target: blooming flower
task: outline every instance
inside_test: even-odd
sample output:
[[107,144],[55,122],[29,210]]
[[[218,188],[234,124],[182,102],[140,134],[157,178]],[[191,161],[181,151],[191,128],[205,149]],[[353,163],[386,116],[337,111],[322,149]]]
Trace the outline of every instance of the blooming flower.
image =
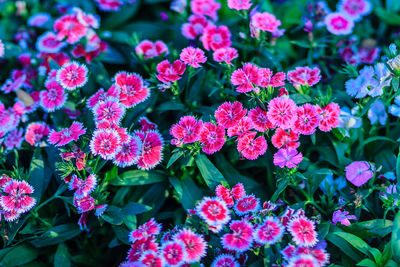
[[221,8],[221,4],[217,2],[214,0],[191,0],[191,11],[195,14],[200,15],[204,15],[208,16],[215,21],[216,19],[217,21],[217,11]]
[[251,120],[254,128],[255,129],[260,132],[264,132],[268,129],[270,129],[274,127],[268,119],[267,112],[265,111],[261,108],[257,106],[256,108],[252,109],[248,112],[248,116]]
[[198,215],[203,220],[210,226],[225,225],[230,219],[230,211],[228,208],[226,203],[218,198],[214,197],[215,198],[205,197],[198,203],[195,208]]
[[255,86],[257,86],[260,82],[261,78],[260,73],[258,67],[250,63],[245,63],[242,69],[235,70],[232,74],[231,77],[231,83],[235,86],[237,86],[235,91],[242,93],[246,93],[255,90]]
[[164,244],[161,249],[161,254],[163,258],[168,266],[180,266],[185,262],[186,256],[186,252],[184,243],[175,241],[169,241],[165,243]]
[[210,50],[216,51],[217,49],[230,47],[232,45],[231,38],[231,34],[228,27],[223,25],[219,26],[210,25],[205,28],[204,27],[203,33],[200,39],[201,40],[203,45],[206,50]]
[[250,3],[250,0],[228,0],[228,6],[230,9],[243,10],[247,10],[251,7],[252,3]]
[[131,136],[129,141],[125,142],[121,144],[121,150],[116,154],[113,162],[116,165],[123,168],[137,163],[138,160],[141,153],[142,147],[142,142],[140,138],[136,136]]
[[144,85],[143,80],[141,76],[135,73],[120,72],[115,75],[115,84],[120,88],[119,97],[119,102],[129,108],[133,107],[139,103],[143,102],[149,97],[150,93],[149,89]]
[[41,27],[45,25],[51,18],[50,14],[43,12],[39,13],[37,13],[33,15],[28,19],[27,23],[29,26],[36,27]]
[[338,5],[338,10],[345,13],[351,18],[355,21],[359,20],[362,16],[366,15],[371,12],[371,3],[367,0],[341,0],[339,4]]
[[235,200],[238,200],[245,196],[246,193],[244,188],[243,184],[239,183],[237,184],[232,188],[231,193]]
[[10,212],[24,213],[30,210],[36,203],[36,199],[28,195],[34,193],[34,188],[29,184],[25,181],[10,180],[3,186],[3,190],[4,194],[0,198],[0,204],[3,210]]
[[316,267],[320,266],[320,265],[315,258],[309,255],[301,255],[291,258],[287,266],[288,267],[299,267],[303,266],[312,267]]
[[123,2],[119,0],[95,0],[97,3],[100,9],[104,11],[118,11],[123,4]]
[[106,51],[108,47],[107,43],[101,40],[97,34],[94,33],[89,35],[88,34],[85,46],[81,44],[76,45],[72,50],[71,53],[75,58],[85,57],[86,62],[89,63],[95,58],[101,54],[101,53]]
[[100,155],[103,159],[108,160],[113,159],[117,153],[121,150],[121,139],[117,131],[110,129],[99,129],[94,132],[89,146],[93,155]]
[[5,139],[4,141],[4,145],[5,145],[7,150],[11,150],[14,148],[19,149],[21,146],[22,141],[24,140],[23,133],[23,129],[21,128],[19,129],[15,129],[10,132],[9,133]]
[[318,83],[321,79],[320,70],[318,67],[316,67],[312,69],[308,67],[296,67],[296,69],[288,72],[288,79],[295,87],[300,85],[307,86],[312,86]]
[[56,37],[59,41],[67,37],[66,41],[71,44],[78,42],[82,37],[86,36],[88,29],[88,27],[87,27],[79,21],[76,14],[68,14],[59,18],[54,22],[53,27],[53,28],[56,33]]
[[246,159],[253,160],[257,159],[259,156],[265,154],[265,153],[267,149],[267,143],[264,136],[254,137],[256,136],[256,132],[249,132],[239,137],[237,147],[238,150]]
[[143,40],[135,47],[135,51],[137,55],[142,56],[145,60],[163,55],[167,55],[169,54],[169,50],[167,46],[164,42],[160,41],[152,42],[148,40]]
[[221,237],[221,242],[224,248],[230,250],[238,252],[242,252],[246,251],[250,248],[253,241],[253,229],[252,225],[248,222],[244,220],[235,220],[230,223],[229,228],[234,232],[225,235]]
[[244,117],[240,119],[236,125],[229,128],[228,129],[227,133],[228,137],[236,136],[240,137],[246,134],[252,129],[253,129],[253,123],[251,119],[249,117],[245,116]]
[[156,222],[154,218],[151,218],[149,221],[142,225],[137,228],[137,229],[130,232],[129,237],[129,241],[133,243],[134,242],[143,238],[147,238],[151,236],[154,236],[159,234],[161,230],[161,226],[160,224]]
[[74,204],[74,205],[77,209],[79,214],[81,214],[89,211],[94,209],[95,207],[94,202],[95,204],[95,202],[94,198],[89,195],[87,195],[85,196],[80,198],[75,196],[73,200]]
[[87,106],[92,109],[98,102],[101,102],[106,100],[109,98],[119,99],[119,97],[120,91],[119,86],[113,85],[105,92],[103,88],[99,90],[87,100]]
[[246,195],[239,199],[238,199],[234,207],[235,211],[236,214],[240,216],[241,216],[254,212],[258,211],[260,208],[260,200],[253,195],[250,195],[246,196]]
[[65,42],[62,42],[57,39],[55,34],[51,32],[47,32],[37,38],[36,47],[39,52],[53,53],[57,53],[58,52],[67,45]]
[[400,117],[400,96],[397,96],[394,100],[394,104],[389,106],[388,109],[389,113],[393,115],[393,116]]
[[372,125],[373,124],[374,124],[379,121],[379,122],[381,125],[385,125],[388,116],[386,112],[386,108],[382,100],[378,99],[373,102],[368,111],[368,117]]
[[184,23],[181,29],[182,33],[187,39],[194,40],[195,38],[203,33],[204,28],[211,24],[204,16],[200,15],[192,14],[188,19],[188,23]]
[[349,129],[354,128],[360,128],[362,124],[362,119],[354,115],[358,112],[358,106],[357,106],[351,110],[349,108],[345,107],[340,109],[339,123],[338,127],[344,128],[346,131],[346,136],[349,136],[348,131]]
[[284,233],[284,228],[280,222],[277,218],[268,216],[269,217],[266,217],[262,223],[258,225],[256,229],[254,231],[254,239],[257,243],[265,245],[266,244],[272,245],[278,242],[282,237]]
[[131,248],[128,252],[127,260],[131,262],[134,262],[139,260],[142,256],[144,252],[147,252],[152,251],[156,253],[158,253],[159,249],[158,245],[155,241],[155,239],[152,235],[151,237],[143,238],[135,240],[132,244]]
[[324,21],[328,31],[333,34],[336,35],[347,35],[353,32],[354,22],[347,14],[340,12],[333,12],[335,13],[331,13],[326,16]]
[[320,117],[318,113],[316,108],[312,105],[307,103],[302,106],[297,108],[296,110],[296,114],[297,118],[294,122],[293,127],[294,131],[295,131],[304,135],[310,135],[315,132],[315,131],[318,126],[320,121]]
[[279,150],[278,151],[278,152],[274,154],[274,158],[273,161],[274,165],[281,167],[279,168],[284,168],[285,166],[289,168],[296,168],[298,164],[302,161],[303,157],[301,152],[297,152],[297,150],[289,147],[290,148],[283,148]]
[[281,21],[277,19],[274,15],[267,12],[260,13],[258,12],[251,17],[251,25],[257,29],[266,32],[264,31],[271,32],[276,32],[281,24]]
[[271,139],[273,145],[277,148],[291,148],[296,149],[301,144],[298,142],[299,134],[291,130],[286,131],[280,128],[277,128],[275,132]]
[[219,106],[217,110],[215,112],[215,117],[217,120],[218,124],[224,126],[222,127],[229,128],[235,126],[239,121],[241,119],[246,115],[247,111],[247,110],[242,108],[244,107],[242,105],[239,101],[235,101],[234,103],[229,102],[225,102]]
[[25,139],[26,141],[33,146],[38,145],[38,144],[45,136],[49,135],[49,128],[45,123],[41,122],[36,122],[28,125],[27,130],[26,128]]
[[203,126],[203,123],[200,119],[198,122],[194,116],[185,116],[180,118],[179,123],[173,125],[170,130],[170,134],[175,138],[171,140],[171,143],[176,145],[193,143],[199,140],[199,136]]
[[202,149],[206,154],[212,154],[220,150],[223,146],[225,142],[225,131],[223,126],[219,125],[218,126],[213,124],[209,122],[203,123],[203,127],[200,133],[199,140],[203,146]]
[[305,217],[301,216],[300,217],[296,217],[292,219],[289,223],[287,227],[288,230],[292,236],[295,243],[299,246],[311,247],[315,245],[318,241],[317,237],[317,233],[315,230],[315,226],[314,222]]
[[283,129],[288,129],[292,126],[296,119],[296,113],[297,107],[293,100],[286,98],[274,98],[269,102],[268,107],[268,113],[267,111],[268,120],[274,125],[279,127]]
[[183,49],[180,55],[180,58],[184,63],[189,65],[195,68],[198,68],[202,66],[198,63],[203,63],[207,61],[207,59],[204,54],[204,53],[205,52],[198,48],[194,48],[190,46]]
[[346,179],[354,185],[358,187],[364,184],[374,176],[371,166],[368,162],[364,161],[355,161],[345,167],[346,175]]
[[236,49],[234,48],[228,47],[226,48],[220,48],[214,51],[213,56],[214,61],[219,62],[224,62],[229,65],[234,65],[230,62],[234,59],[238,57],[238,53]]
[[211,265],[211,267],[239,267],[240,265],[232,255],[226,254],[222,254],[220,255],[214,259]]
[[104,121],[104,120],[109,122],[112,123],[118,124],[121,120],[125,114],[125,109],[123,105],[121,105],[117,99],[116,99],[109,98],[104,101],[101,101],[96,104],[93,109],[93,113],[96,121],[99,122]]
[[63,129],[59,132],[57,132],[53,130],[51,131],[48,139],[49,143],[54,145],[57,146],[63,146],[73,141],[77,141],[81,135],[85,134],[86,130],[80,122],[73,122],[71,126],[69,128],[65,128]]
[[76,190],[74,194],[75,197],[80,198],[84,197],[92,193],[97,185],[97,179],[95,175],[91,174],[84,180],[79,179],[76,175],[74,175],[69,184],[69,190]]
[[174,82],[182,78],[179,76],[182,75],[186,69],[186,65],[180,60],[176,60],[172,65],[168,60],[164,60],[157,65],[157,72],[160,73],[155,76],[160,80],[160,81],[165,83]]
[[139,122],[140,126],[139,130],[145,132],[147,132],[151,130],[157,130],[157,128],[158,128],[156,124],[151,122],[148,118],[144,117],[141,117],[138,122]]
[[65,93],[64,89],[57,81],[53,80],[45,84],[47,90],[41,91],[40,94],[40,104],[45,111],[50,112],[55,111],[53,110],[60,109],[65,104],[67,97]]
[[57,80],[61,86],[68,90],[73,90],[77,88],[83,87],[87,82],[88,78],[87,79],[88,71],[87,67],[76,62],[70,62],[63,65],[62,68],[57,71]]
[[258,85],[262,87],[269,87],[269,86],[273,87],[277,87],[285,85],[284,79],[285,80],[286,78],[286,74],[283,72],[279,72],[274,75],[273,76],[273,72],[270,69],[266,68],[261,68],[257,71],[259,72],[260,80],[258,81]]
[[340,108],[337,104],[332,102],[323,108],[320,108],[317,104],[316,109],[320,116],[319,129],[322,131],[329,132],[332,128],[336,128],[339,124]]
[[234,204],[234,203],[230,190],[225,187],[222,185],[218,185],[215,189],[216,196],[223,200],[227,205],[228,207],[232,207]]
[[200,259],[206,255],[206,253],[207,243],[206,243],[201,235],[197,234],[190,230],[185,228],[181,230],[174,236],[174,240],[179,241],[180,241],[185,245],[186,257],[185,262],[188,263],[194,263],[200,261]]
[[332,218],[332,222],[333,224],[337,224],[338,222],[342,224],[347,226],[351,224],[349,220],[357,220],[357,217],[354,215],[347,215],[350,213],[347,211],[338,210],[334,212]]
[[160,133],[154,130],[151,130],[145,133],[140,131],[136,131],[135,134],[137,136],[141,139],[142,143],[142,147],[141,152],[139,156],[137,165],[141,169],[147,170],[153,168],[161,162],[163,155],[163,149],[164,141]]

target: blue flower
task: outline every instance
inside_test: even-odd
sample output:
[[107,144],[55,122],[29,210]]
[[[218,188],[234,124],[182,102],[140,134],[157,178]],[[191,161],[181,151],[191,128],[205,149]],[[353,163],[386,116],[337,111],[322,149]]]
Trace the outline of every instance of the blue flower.
[[368,113],[368,117],[372,125],[373,124],[374,124],[379,121],[379,122],[381,125],[385,125],[388,115],[387,115],[385,106],[383,102],[379,99],[378,99],[371,105],[369,110]]

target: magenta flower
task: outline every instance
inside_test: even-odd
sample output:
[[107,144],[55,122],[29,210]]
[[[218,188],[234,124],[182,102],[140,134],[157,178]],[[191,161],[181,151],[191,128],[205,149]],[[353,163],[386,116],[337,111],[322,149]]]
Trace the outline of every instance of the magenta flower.
[[88,71],[87,67],[76,62],[70,62],[63,65],[62,68],[57,71],[57,80],[61,86],[68,90],[73,90],[77,88],[83,87],[87,82],[88,81],[87,74],[88,76]]
[[84,128],[82,123],[78,122],[73,122],[70,128],[65,128],[58,132],[53,130],[51,132],[48,139],[48,142],[56,146],[63,146],[73,141],[77,141],[81,135],[85,134],[86,132],[86,128]]
[[208,60],[207,59],[204,54],[204,51],[198,48],[190,47],[190,46],[183,49],[180,55],[180,58],[184,63],[189,65],[195,68],[197,68],[201,67],[200,63],[204,63]]
[[244,220],[236,220],[231,222],[229,226],[233,233],[226,234],[221,238],[221,242],[224,248],[230,250],[240,252],[244,252],[250,249],[251,245],[253,241],[253,228],[252,224]]
[[180,230],[174,237],[174,240],[182,242],[185,246],[186,254],[186,263],[194,263],[200,261],[200,259],[206,255],[207,244],[204,240],[202,236],[196,233],[189,229],[185,229]]
[[343,210],[338,210],[334,212],[332,218],[332,223],[335,224],[340,223],[347,226],[351,224],[349,220],[357,220],[357,217],[354,215],[347,215],[350,213],[347,211]]
[[346,175],[346,177],[349,182],[358,187],[364,184],[373,177],[373,172],[369,163],[365,161],[356,161],[345,167]]
[[282,168],[286,166],[286,167],[291,168],[296,168],[298,164],[302,161],[303,157],[301,152],[297,152],[297,150],[289,147],[290,148],[285,148],[281,149],[276,153],[274,155],[274,159],[273,161],[274,165],[278,166]]
[[3,190],[5,194],[0,197],[0,204],[3,209],[8,212],[24,213],[28,211],[36,204],[36,200],[32,197],[27,195],[34,193],[34,188],[25,181],[10,180],[9,182],[4,185]]

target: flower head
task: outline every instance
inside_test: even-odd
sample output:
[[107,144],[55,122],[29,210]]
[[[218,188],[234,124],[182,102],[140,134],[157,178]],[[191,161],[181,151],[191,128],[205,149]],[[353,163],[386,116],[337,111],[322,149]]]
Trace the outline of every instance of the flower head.
[[205,122],[207,123],[204,123],[202,129],[200,133],[199,140],[203,146],[202,149],[206,154],[212,154],[220,150],[223,146],[225,142],[225,130],[223,126],[219,125],[215,125],[209,122]]
[[317,237],[317,233],[315,230],[315,226],[314,222],[305,217],[301,216],[297,217],[292,218],[287,227],[288,230],[292,236],[294,241],[298,246],[311,247],[315,245],[318,241]]
[[142,225],[137,228],[137,229],[130,232],[129,237],[129,241],[133,243],[134,241],[149,237],[158,235],[161,231],[161,224],[157,223],[153,217],[149,221]]
[[358,187],[364,184],[374,176],[371,166],[368,162],[364,161],[354,161],[345,168],[346,173],[346,177],[349,182]]
[[228,0],[228,6],[230,9],[241,10],[248,10],[252,5],[252,3],[250,3],[250,0]]
[[167,241],[169,242],[165,242],[161,249],[161,254],[163,258],[168,266],[180,266],[185,262],[186,258],[186,253],[185,246],[183,242],[175,241]]
[[195,68],[197,68],[201,67],[200,63],[203,63],[207,61],[207,59],[204,54],[204,51],[198,48],[195,48],[190,46],[183,49],[180,55],[180,58],[184,63],[189,65]]
[[57,39],[55,34],[51,32],[47,32],[37,38],[36,47],[39,52],[54,53],[60,52],[62,48],[66,46],[67,44],[58,40]]
[[318,106],[316,106],[317,112],[319,113],[320,117],[319,130],[327,132],[334,128],[338,127],[339,124],[340,108],[338,104],[332,102],[323,108],[321,108]]
[[64,89],[57,81],[53,80],[45,84],[47,90],[41,91],[40,94],[40,104],[45,111],[49,112],[53,112],[54,110],[62,108],[66,102],[67,96]]
[[170,130],[170,134],[175,138],[170,142],[176,145],[193,143],[199,140],[199,136],[203,126],[203,123],[200,119],[198,122],[194,116],[185,116],[180,118],[179,123],[173,125]]
[[219,62],[224,62],[229,65],[234,65],[230,62],[234,59],[238,57],[238,53],[236,49],[234,48],[228,47],[226,48],[220,48],[214,51],[213,56],[214,61]]
[[72,190],[76,190],[74,194],[75,197],[80,198],[84,197],[92,193],[93,192],[97,185],[97,179],[95,175],[94,174],[90,174],[85,180],[82,180],[75,175],[74,175],[69,184],[69,189]]
[[203,15],[209,16],[212,20],[217,20],[217,11],[221,8],[221,4],[217,2],[214,0],[191,0],[191,9],[194,14],[199,15]]
[[354,25],[354,21],[350,18],[349,18],[347,14],[340,12],[333,12],[335,13],[331,13],[326,16],[324,21],[328,31],[333,34],[336,35],[347,35],[352,33]]
[[345,225],[347,226],[351,224],[349,220],[357,220],[357,217],[354,215],[349,215],[349,212],[344,210],[345,211],[339,210],[338,210],[334,212],[332,216],[332,222],[333,224],[337,224],[338,222],[343,225]]
[[161,135],[158,131],[152,130],[145,133],[140,131],[135,132],[135,135],[141,139],[142,143],[141,152],[139,156],[137,164],[139,168],[146,170],[153,168],[161,162],[163,155],[163,149],[164,141]]
[[93,155],[100,155],[103,159],[108,160],[113,159],[117,153],[121,150],[121,139],[117,131],[110,129],[97,129],[93,134],[92,138],[90,142],[90,148]]
[[164,42],[160,41],[152,42],[148,40],[143,40],[135,47],[135,51],[137,55],[142,56],[145,60],[163,55],[167,55],[169,54],[169,50],[167,46]]
[[210,25],[205,28],[204,27],[203,33],[200,39],[201,39],[203,45],[206,50],[210,50],[216,51],[217,49],[230,47],[232,45],[231,38],[231,34],[228,27],[223,25],[219,26]]
[[262,136],[256,137],[256,132],[251,131],[245,134],[244,134],[238,138],[238,142],[237,147],[238,150],[246,159],[253,160],[257,159],[259,156],[265,154],[265,153],[267,149],[267,143],[264,136]]
[[238,252],[244,252],[248,250],[251,246],[253,241],[253,226],[248,222],[244,220],[235,220],[230,223],[229,227],[233,233],[228,233],[221,237],[221,242],[224,248],[230,250]]
[[28,211],[36,204],[36,200],[32,197],[28,195],[34,193],[34,188],[29,184],[25,181],[10,180],[3,186],[3,190],[4,194],[0,198],[0,205],[4,210],[9,212],[24,213]]
[[125,114],[125,107],[119,103],[120,102],[116,99],[110,98],[107,99],[99,102],[94,106],[93,111],[94,116],[96,121],[98,122],[107,121],[111,123],[119,124],[119,123]]
[[318,126],[320,121],[320,117],[315,106],[312,105],[307,103],[302,106],[297,108],[296,111],[296,116],[297,118],[294,123],[293,126],[294,131],[304,135],[310,135],[315,132],[315,131]]
[[81,135],[85,134],[87,129],[83,127],[82,123],[78,122],[73,122],[71,126],[69,128],[65,128],[58,132],[53,130],[51,131],[48,139],[49,143],[54,145],[57,146],[63,146],[73,141],[77,141]]
[[142,147],[142,142],[140,138],[138,136],[134,135],[135,136],[130,136],[130,140],[121,144],[121,150],[116,154],[113,162],[118,166],[123,168],[125,167],[132,166],[132,165],[137,163],[138,160],[141,153]]
[[26,128],[25,139],[26,141],[33,146],[38,145],[41,140],[46,136],[49,135],[49,128],[45,123],[41,122],[36,122],[28,125],[27,130]]
[[297,152],[297,150],[289,147],[290,148],[283,148],[279,150],[278,151],[278,152],[274,154],[274,158],[273,161],[274,165],[281,167],[279,168],[284,168],[285,166],[289,168],[296,168],[298,164],[302,161],[303,157],[301,152]]
[[251,91],[256,90],[256,86],[260,83],[261,78],[259,70],[259,68],[251,63],[245,63],[243,67],[243,68],[234,71],[231,76],[231,83],[235,86],[237,86],[235,91],[242,93],[246,93]]
[[188,263],[194,263],[200,261],[200,259],[206,255],[207,243],[206,243],[201,235],[197,234],[190,230],[185,228],[181,230],[174,236],[174,240],[182,242],[185,246],[186,256],[185,262]]
[[276,32],[281,24],[281,21],[277,19],[274,15],[267,12],[260,13],[258,12],[251,17],[251,25],[258,30],[270,32]]
[[232,255],[226,254],[222,254],[220,255],[214,259],[211,265],[211,267],[239,267],[240,265]]
[[215,117],[217,120],[218,124],[224,126],[222,127],[229,128],[235,126],[239,121],[241,119],[246,115],[247,111],[248,110],[244,109],[241,103],[237,101],[233,103],[229,102],[225,102],[219,106],[217,110],[215,112]]
[[177,60],[172,63],[174,64],[171,64],[168,60],[164,60],[157,65],[157,70],[158,74],[156,76],[160,81],[165,83],[174,82],[180,79],[186,68],[186,66],[181,60]]
[[70,62],[63,65],[62,68],[57,71],[57,80],[61,86],[68,90],[73,90],[77,88],[83,87],[86,83],[88,79],[87,77],[88,73],[88,70],[86,66],[73,61],[74,62]]
[[266,244],[272,245],[278,242],[282,237],[284,233],[284,228],[283,226],[277,218],[273,217],[266,217],[262,223],[258,225],[256,229],[254,231],[254,239],[257,243],[265,245]]
[[293,100],[286,98],[278,98],[278,97],[271,100],[268,105],[268,113],[267,111],[268,120],[274,125],[283,129],[288,129],[292,126],[296,119],[296,113],[297,107]]
[[338,10],[342,12],[347,14],[349,17],[356,21],[360,19],[361,19],[362,16],[366,15],[371,12],[372,7],[371,3],[367,0],[341,0],[339,4],[338,5]]
[[277,128],[275,132],[271,139],[273,145],[277,148],[291,148],[296,149],[301,144],[298,142],[299,136],[299,134],[291,130],[284,130],[280,128]]
[[295,86],[303,85],[304,86],[310,86],[310,87],[318,83],[321,79],[320,70],[318,67],[316,67],[312,69],[308,67],[296,67],[296,69],[288,72],[288,80]]
[[234,208],[237,215],[242,216],[253,212],[257,212],[260,208],[260,200],[253,195],[246,195],[239,199],[238,199],[236,203]]
[[230,221],[230,211],[228,208],[226,203],[218,198],[214,197],[215,198],[204,197],[201,202],[196,205],[196,211],[199,217],[205,221],[208,225],[212,226],[223,225]]
[[117,85],[120,90],[119,93],[119,102],[124,105],[128,108],[130,108],[146,100],[150,96],[150,92],[148,88],[144,85],[143,80],[141,76],[135,73],[120,72],[115,75],[115,85]]

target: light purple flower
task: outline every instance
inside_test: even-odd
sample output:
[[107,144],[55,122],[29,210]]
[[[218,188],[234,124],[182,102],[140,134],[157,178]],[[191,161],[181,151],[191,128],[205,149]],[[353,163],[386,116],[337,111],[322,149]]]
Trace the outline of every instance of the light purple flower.
[[368,112],[368,117],[372,125],[373,124],[374,124],[379,121],[379,122],[381,125],[385,125],[388,115],[387,115],[385,106],[382,100],[378,99],[370,106],[370,108]]
[[371,169],[371,165],[368,162],[364,161],[356,161],[348,165],[345,169],[346,173],[346,177],[349,182],[358,187],[364,184],[373,177],[373,173]]
[[348,80],[345,84],[345,86],[347,94],[356,98],[362,98],[366,96],[369,92],[369,88],[373,88],[377,86],[378,86],[378,82],[374,77],[375,74],[374,69],[372,66],[365,66],[360,72],[359,76],[357,78]]
[[394,100],[394,104],[389,106],[389,113],[393,115],[393,116],[400,117],[400,96],[397,96]]
[[278,166],[282,168],[286,166],[286,167],[291,168],[296,168],[298,164],[302,161],[303,157],[301,152],[300,154],[296,149],[290,148],[286,148],[288,149],[280,149],[276,154],[275,152],[273,161],[274,165]]
[[354,215],[347,215],[350,213],[347,211],[343,210],[338,210],[334,212],[332,218],[332,222],[333,224],[337,224],[338,222],[342,224],[347,226],[351,224],[349,220],[357,220],[357,217]]

